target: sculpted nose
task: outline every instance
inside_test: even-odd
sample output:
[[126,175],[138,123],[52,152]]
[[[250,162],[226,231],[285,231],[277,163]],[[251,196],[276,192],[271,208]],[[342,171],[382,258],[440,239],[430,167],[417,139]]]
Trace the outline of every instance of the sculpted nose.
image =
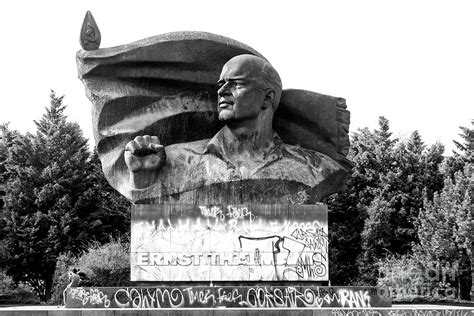
[[230,91],[227,83],[224,83],[218,90],[217,92],[218,96],[224,96],[230,94]]

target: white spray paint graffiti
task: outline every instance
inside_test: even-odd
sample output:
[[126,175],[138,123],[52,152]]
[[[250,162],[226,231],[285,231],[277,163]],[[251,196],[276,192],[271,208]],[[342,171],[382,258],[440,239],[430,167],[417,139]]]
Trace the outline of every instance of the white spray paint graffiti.
[[[328,256],[327,213],[326,208],[300,215],[297,210],[290,214],[284,207],[280,213],[264,206],[228,206],[189,206],[189,210],[185,208],[180,210],[180,216],[160,217],[160,212],[156,210],[147,210],[142,218],[132,218],[132,240],[131,245],[132,281],[193,281],[204,280],[223,281],[227,280],[244,281],[304,280],[323,281],[328,280]],[[304,210],[308,210],[308,206],[297,206]]]
[[106,307],[106,308],[110,306],[110,300],[101,290],[97,289],[91,289],[87,290],[83,288],[70,288],[69,292],[72,299],[76,299],[81,300],[83,305],[98,305]]
[[[183,286],[181,287],[137,288],[111,288],[91,289],[75,288],[70,292],[68,302],[79,301],[79,307],[132,308],[174,308],[197,307],[217,307],[221,306],[232,307],[263,308],[291,308],[298,307],[317,308],[328,307],[371,308],[374,300],[380,300],[376,293],[364,289],[311,287],[301,287],[285,286],[275,287],[259,286],[249,287],[243,286],[238,288],[230,287],[199,287]],[[68,307],[78,307],[77,304]],[[108,292],[106,296],[102,291]]]

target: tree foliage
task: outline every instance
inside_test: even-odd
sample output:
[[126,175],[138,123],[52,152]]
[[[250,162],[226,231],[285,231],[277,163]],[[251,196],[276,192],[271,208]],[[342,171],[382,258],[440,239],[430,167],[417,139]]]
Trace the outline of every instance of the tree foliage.
[[378,128],[372,131],[366,128],[359,130],[353,134],[349,156],[354,164],[353,172],[344,192],[329,198],[328,203],[331,210],[330,216],[331,226],[330,242],[332,246],[331,258],[334,262],[331,268],[337,271],[334,275],[338,285],[353,282],[355,276],[363,284],[375,284],[377,271],[374,266],[377,261],[390,253],[397,254],[405,254],[410,252],[412,243],[417,241],[416,227],[414,225],[423,202],[423,192],[430,196],[442,187],[443,175],[438,166],[443,160],[444,148],[440,143],[427,147],[418,132],[414,131],[408,139],[400,140],[393,137],[390,130],[389,121],[380,116]]
[[433,261],[450,262],[455,268],[457,276],[451,285],[458,289],[460,298],[470,300],[470,292],[472,284],[472,270],[474,238],[474,210],[472,203],[473,190],[472,186],[473,164],[467,164],[462,171],[455,172],[453,180],[450,176],[446,177],[442,191],[434,194],[432,201],[425,197],[422,210],[419,215],[418,222],[418,234],[420,243],[415,246],[415,252],[425,258],[425,262]]
[[327,201],[329,209],[330,230],[330,278],[334,284],[353,284],[357,281],[359,274],[358,258],[362,253],[362,241],[361,236],[367,214],[368,206],[377,195],[380,182],[380,176],[390,163],[389,152],[397,140],[392,139],[388,120],[382,117],[379,120],[379,128],[372,132],[368,128],[360,129],[352,135],[350,151],[348,157],[353,163],[352,175],[347,182],[345,191],[330,197]]
[[54,278],[55,287],[52,299],[52,303],[61,304],[63,299],[63,292],[69,282],[68,272],[75,268],[84,273],[87,277],[84,285],[80,283],[79,286],[95,286],[102,287],[125,286],[132,286],[130,279],[130,248],[129,242],[121,239],[112,239],[107,243],[103,244],[96,242],[91,243],[85,251],[81,255],[76,257],[71,255],[59,255]]
[[86,141],[78,124],[68,121],[64,113],[63,96],[59,97],[52,91],[50,105],[41,119],[36,121],[37,131],[35,135],[31,134],[22,135],[16,132],[6,130],[8,146],[8,154],[4,163],[5,171],[3,176],[6,194],[3,215],[4,220],[3,243],[9,255],[2,263],[6,268],[7,273],[17,282],[27,282],[33,287],[42,300],[47,300],[50,296],[56,260],[59,254],[64,252],[79,253],[92,240],[107,241],[110,234],[119,235],[128,229],[128,217],[126,203],[115,195],[102,178],[96,157],[91,157]]
[[[469,163],[474,163],[473,159],[474,159],[473,155],[474,149],[474,129],[466,127],[460,126],[461,131],[459,135],[463,141],[461,142],[454,140],[453,141],[458,151],[455,150],[453,154],[461,156]],[[474,125],[474,119],[471,123]]]
[[435,193],[432,201],[425,197],[422,210],[419,214],[419,224],[418,233],[420,245],[416,250],[426,255],[433,260],[444,258],[449,258],[453,260],[460,259],[460,254],[464,248],[470,251],[474,241],[474,210],[471,202],[469,185],[472,174],[472,167],[467,165],[463,171],[459,171],[455,173],[454,181],[448,177],[444,180],[444,186],[441,192]]
[[[447,158],[445,162],[442,167],[445,174],[453,179],[454,179],[454,174],[459,171],[463,171],[466,164],[474,164],[474,129],[460,126],[460,136],[462,140],[460,141],[453,140],[457,149],[453,151],[453,155]],[[474,125],[474,121],[472,121],[473,126]]]

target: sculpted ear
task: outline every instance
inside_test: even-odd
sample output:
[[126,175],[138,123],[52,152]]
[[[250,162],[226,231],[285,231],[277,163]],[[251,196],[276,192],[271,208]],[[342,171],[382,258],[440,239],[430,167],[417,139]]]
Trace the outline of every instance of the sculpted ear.
[[269,107],[273,107],[273,104],[275,100],[275,96],[276,94],[274,90],[272,89],[267,89],[265,92],[265,97],[264,102],[262,107],[263,109],[267,109]]

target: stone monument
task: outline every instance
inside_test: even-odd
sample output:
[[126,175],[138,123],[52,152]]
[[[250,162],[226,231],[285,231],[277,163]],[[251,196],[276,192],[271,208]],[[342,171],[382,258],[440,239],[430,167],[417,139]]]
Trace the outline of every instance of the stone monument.
[[283,90],[280,76],[268,60],[252,48],[229,38],[204,32],[183,32],[167,33],[122,46],[100,49],[100,32],[92,16],[88,11],[81,32],[81,49],[77,54],[79,76],[92,103],[94,136],[105,176],[113,187],[133,202],[131,235],[131,280],[140,282],[141,288],[100,289],[71,289],[68,299],[69,306],[75,306],[91,295],[103,297],[96,306],[109,307],[319,307],[323,306],[356,307],[381,306],[389,304],[372,289],[323,287],[328,284],[328,230],[327,207],[319,202],[325,197],[342,189],[352,165],[347,159],[349,118],[344,99],[302,90]]

